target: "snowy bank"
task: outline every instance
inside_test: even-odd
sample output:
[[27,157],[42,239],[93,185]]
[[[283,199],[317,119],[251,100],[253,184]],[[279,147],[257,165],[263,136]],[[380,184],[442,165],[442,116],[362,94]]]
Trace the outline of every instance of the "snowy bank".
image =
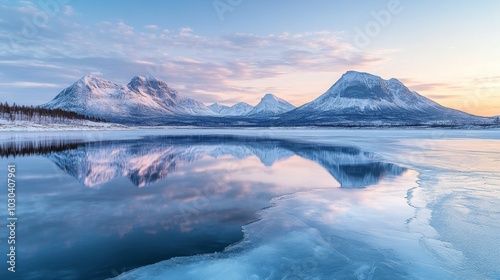
[[123,125],[112,123],[95,122],[83,120],[72,120],[67,123],[35,123],[27,121],[9,121],[0,119],[0,132],[7,131],[69,131],[92,130],[119,130],[130,129],[130,127]]

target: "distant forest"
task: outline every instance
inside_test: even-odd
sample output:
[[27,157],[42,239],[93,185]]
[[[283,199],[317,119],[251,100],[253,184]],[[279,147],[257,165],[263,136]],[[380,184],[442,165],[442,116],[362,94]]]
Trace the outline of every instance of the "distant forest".
[[104,119],[86,116],[74,112],[57,109],[47,109],[38,107],[30,106],[22,106],[14,104],[10,106],[7,102],[3,103],[0,102],[0,119],[4,119],[10,121],[28,121],[37,123],[54,122],[64,122],[68,120],[86,120],[96,122],[106,122]]

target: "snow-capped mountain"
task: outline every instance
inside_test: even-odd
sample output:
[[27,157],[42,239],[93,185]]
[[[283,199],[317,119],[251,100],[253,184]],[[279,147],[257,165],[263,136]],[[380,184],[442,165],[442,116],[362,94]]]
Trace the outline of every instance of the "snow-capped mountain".
[[272,94],[268,93],[261,100],[248,114],[250,116],[265,116],[278,115],[289,111],[295,109],[295,106],[291,104],[283,99],[279,98]]
[[234,115],[241,116],[247,115],[252,111],[254,107],[244,102],[239,102],[230,107],[230,115]]
[[380,77],[367,73],[348,71],[329,89],[322,95],[313,101],[285,114],[285,119],[296,119],[312,121],[316,123],[329,123],[347,121],[365,121],[369,122],[378,121],[390,121],[406,123],[417,121],[435,121],[452,122],[460,120],[477,120],[481,118],[459,111],[444,107],[433,101],[410,90],[397,79],[384,80]]
[[151,96],[155,102],[162,105],[165,109],[170,110],[175,114],[200,115],[213,115],[210,109],[209,109],[202,103],[195,100],[180,95],[176,90],[169,88],[167,84],[157,79],[149,77],[135,76],[127,86],[131,90],[146,96]]
[[312,102],[301,107],[301,110],[313,109],[320,111],[332,111],[349,113],[354,111],[361,112],[393,110],[424,111],[438,109],[442,106],[410,90],[396,79],[384,80],[382,78],[366,73],[352,71],[348,71],[325,93]]
[[121,85],[90,75],[83,77],[71,86],[65,89],[60,93],[51,101],[41,106],[42,108],[61,109],[110,120],[122,120],[125,118],[146,118],[161,117],[171,115],[186,115],[209,116],[214,115],[213,111],[200,102],[182,96],[175,90],[169,87],[166,83],[154,78],[137,76],[132,79],[128,85]]
[[221,105],[217,103],[214,103],[208,106],[207,107],[215,113],[219,114],[223,114],[224,112],[230,108],[229,106]]
[[293,126],[338,125],[342,126],[417,125],[459,126],[468,125],[493,125],[495,120],[491,118],[474,116],[460,111],[444,107],[433,101],[409,89],[397,79],[386,80],[372,74],[353,71],[348,71],[329,89],[315,100],[297,108],[286,101],[271,94],[266,94],[255,107],[242,102],[229,107],[215,103],[207,107],[203,103],[184,97],[165,83],[153,78],[135,77],[126,85],[121,85],[89,75],[82,78],[61,92],[51,101],[40,107],[53,109],[57,108],[125,124],[154,125],[186,125],[216,127],[221,126]]
[[229,106],[221,105],[217,103],[215,103],[207,107],[210,109],[214,112],[221,116],[244,116],[248,114],[254,107],[244,102],[239,102],[230,107]]
[[230,107],[216,103],[215,103],[207,107],[220,116],[239,116],[248,117],[273,116],[281,114],[289,111],[295,108],[295,106],[284,100],[273,95],[268,93],[261,100],[255,107],[243,102],[238,103]]

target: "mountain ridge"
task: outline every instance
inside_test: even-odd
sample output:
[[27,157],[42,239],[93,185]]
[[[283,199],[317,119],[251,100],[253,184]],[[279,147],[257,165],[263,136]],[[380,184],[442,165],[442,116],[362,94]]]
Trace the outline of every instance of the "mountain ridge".
[[41,107],[53,109],[58,108],[122,123],[157,125],[233,126],[282,126],[339,125],[404,125],[427,124],[450,125],[480,123],[493,123],[493,118],[475,116],[461,111],[445,107],[411,90],[395,78],[385,80],[378,76],[364,72],[348,71],[324,93],[312,101],[297,107],[270,93],[266,94],[255,107],[243,102],[237,103],[230,107],[216,103],[207,106],[200,102],[183,96],[160,80],[150,77],[136,76],[126,85],[120,85],[88,74],[69,87],[60,92],[55,98]]
[[147,118],[155,116],[161,117],[167,115],[200,115],[209,116],[214,113],[202,103],[192,99],[180,95],[176,90],[171,88],[165,83],[157,79],[149,77],[136,76],[126,85],[120,85],[107,80],[90,75],[86,75],[67,88],[62,91],[52,100],[40,107],[51,109],[63,109],[97,117],[104,118],[111,121],[118,120],[128,116]]
[[254,107],[244,102],[239,102],[231,106],[229,106],[221,105],[217,103],[214,103],[208,106],[211,110],[218,114],[222,116],[244,116],[248,114]]

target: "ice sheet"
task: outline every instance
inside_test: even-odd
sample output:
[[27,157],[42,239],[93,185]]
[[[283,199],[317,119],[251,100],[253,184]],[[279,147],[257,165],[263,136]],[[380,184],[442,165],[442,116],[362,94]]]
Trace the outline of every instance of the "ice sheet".
[[[357,144],[365,150],[377,152],[385,159],[415,170],[408,172],[404,178],[382,182],[375,190],[316,190],[275,198],[274,206],[261,211],[261,220],[244,227],[245,240],[217,254],[172,259],[124,274],[118,279],[498,279],[500,263],[497,255],[500,250],[498,238],[500,230],[497,222],[500,218],[499,208],[500,172],[500,133],[496,131],[389,131],[319,131],[302,136],[313,141]],[[273,135],[280,134],[284,137],[301,137],[299,132],[294,135],[293,131],[272,131]]]

